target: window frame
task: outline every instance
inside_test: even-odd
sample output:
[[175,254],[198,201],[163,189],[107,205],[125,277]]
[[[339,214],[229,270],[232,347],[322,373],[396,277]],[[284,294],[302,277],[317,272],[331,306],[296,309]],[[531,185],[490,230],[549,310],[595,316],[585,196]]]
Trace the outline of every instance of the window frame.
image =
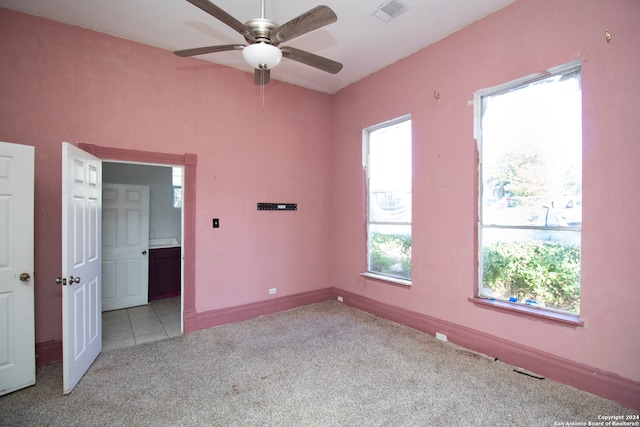
[[[175,209],[182,209],[184,203],[183,194],[184,171],[184,167],[178,166],[171,166],[172,174],[172,190],[173,196],[172,207]],[[177,185],[176,177],[180,177],[180,183],[181,184]],[[178,199],[180,202],[178,207],[176,202]],[[179,174],[175,173],[179,170]],[[177,195],[179,192],[179,198]]]
[[[412,286],[411,278],[407,278],[382,272],[372,271],[370,268],[370,226],[372,223],[377,224],[395,224],[409,227],[411,235],[412,233],[412,217],[410,222],[403,221],[399,222],[390,221],[371,221],[370,217],[371,207],[370,176],[370,147],[369,140],[371,133],[389,127],[405,122],[409,122],[412,129],[412,117],[410,113],[366,128],[362,132],[362,142],[363,146],[362,153],[362,164],[365,171],[366,222],[365,231],[366,234],[365,241],[366,246],[364,263],[365,267],[361,276],[381,282],[397,285],[406,286]],[[413,167],[413,138],[411,132],[411,157],[410,161]],[[413,181],[410,186],[413,187]],[[413,198],[411,193],[411,199]]]
[[[582,61],[573,61],[566,64],[550,68],[542,72],[529,75],[495,86],[479,90],[474,93],[474,136],[477,146],[478,163],[477,232],[477,272],[474,285],[474,296],[468,300],[479,306],[509,313],[535,317],[572,326],[583,326],[584,322],[580,320],[580,313],[573,313],[548,307],[539,307],[519,301],[513,301],[481,295],[483,279],[483,232],[485,228],[492,229],[516,229],[521,228],[551,230],[549,226],[540,227],[532,226],[523,227],[492,224],[491,225],[483,224],[484,193],[483,172],[483,164],[482,117],[484,108],[483,97],[503,94],[549,78],[556,75],[567,74],[578,71],[582,80]],[[563,226],[552,228],[558,231],[570,231],[579,232],[582,237],[582,227]],[[583,263],[580,259],[580,269]]]

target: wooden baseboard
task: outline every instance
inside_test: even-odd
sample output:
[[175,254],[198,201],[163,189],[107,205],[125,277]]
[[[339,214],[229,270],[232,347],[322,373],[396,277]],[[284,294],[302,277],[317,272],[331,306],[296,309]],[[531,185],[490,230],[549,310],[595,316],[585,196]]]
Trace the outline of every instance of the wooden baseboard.
[[[200,313],[196,313],[194,321],[195,330],[204,329],[219,325],[252,319],[264,315],[271,314],[315,303],[331,300],[332,292],[330,288],[325,289],[276,298],[243,305]],[[187,323],[185,318],[185,327]]]
[[185,308],[183,312],[183,323],[184,333],[187,334],[193,332],[198,329],[197,325],[196,314],[195,310],[188,310]]
[[36,366],[42,366],[50,363],[62,361],[62,341],[52,340],[39,343],[36,343],[35,347],[36,355]]
[[387,304],[352,293],[333,288],[331,288],[331,300],[341,296],[345,304],[380,317],[405,325],[433,336],[438,332],[447,336],[447,340],[455,344],[538,374],[550,379],[616,402],[631,408],[640,410],[640,382],[631,380],[618,375],[595,368],[526,346],[469,328],[399,307]]

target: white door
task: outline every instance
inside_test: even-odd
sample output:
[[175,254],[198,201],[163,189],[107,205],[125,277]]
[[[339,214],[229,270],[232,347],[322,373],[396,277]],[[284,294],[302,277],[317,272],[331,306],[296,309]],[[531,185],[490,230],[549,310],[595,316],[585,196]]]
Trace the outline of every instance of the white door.
[[148,260],[149,228],[149,187],[145,186],[118,184],[102,184],[102,310],[106,311],[148,304],[148,281],[149,267]]
[[68,143],[63,143],[62,168],[62,274],[63,336],[63,393],[69,394],[102,350],[101,269],[101,160]]
[[5,394],[35,384],[34,283],[34,147],[0,142],[0,395]]

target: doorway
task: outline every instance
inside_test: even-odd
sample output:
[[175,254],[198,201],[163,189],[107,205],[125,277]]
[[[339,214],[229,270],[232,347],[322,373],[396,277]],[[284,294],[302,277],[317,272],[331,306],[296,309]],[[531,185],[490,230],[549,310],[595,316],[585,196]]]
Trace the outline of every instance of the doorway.
[[183,204],[182,213],[183,219],[182,240],[182,267],[181,330],[184,334],[197,330],[197,322],[195,304],[195,239],[196,177],[197,155],[192,153],[176,154],[161,152],[151,152],[121,148],[108,147],[85,143],[79,143],[78,147],[90,153],[104,161],[117,161],[133,163],[156,165],[174,165],[183,167],[183,179],[182,198]]
[[182,231],[182,166],[174,166],[104,161],[102,170],[103,206],[103,316],[103,350],[119,348],[181,335]]
[[100,195],[102,186],[102,161],[116,161],[156,165],[176,165],[183,168],[182,217],[181,280],[180,332],[191,332],[197,329],[195,305],[195,195],[197,155],[188,153],[183,155],[98,146],[93,144],[81,143],[76,146],[63,141],[62,146],[62,193],[63,197],[62,212],[62,277],[55,281],[64,284],[68,280],[70,286],[63,286],[62,298],[63,342],[63,391],[68,395],[102,350],[101,265],[102,203]]

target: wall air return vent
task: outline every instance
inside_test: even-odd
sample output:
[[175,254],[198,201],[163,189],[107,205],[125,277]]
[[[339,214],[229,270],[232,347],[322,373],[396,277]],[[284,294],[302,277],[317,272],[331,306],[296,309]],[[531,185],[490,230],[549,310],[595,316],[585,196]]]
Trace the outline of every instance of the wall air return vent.
[[385,22],[389,22],[402,14],[410,8],[408,6],[396,0],[388,0],[377,8],[372,14]]

